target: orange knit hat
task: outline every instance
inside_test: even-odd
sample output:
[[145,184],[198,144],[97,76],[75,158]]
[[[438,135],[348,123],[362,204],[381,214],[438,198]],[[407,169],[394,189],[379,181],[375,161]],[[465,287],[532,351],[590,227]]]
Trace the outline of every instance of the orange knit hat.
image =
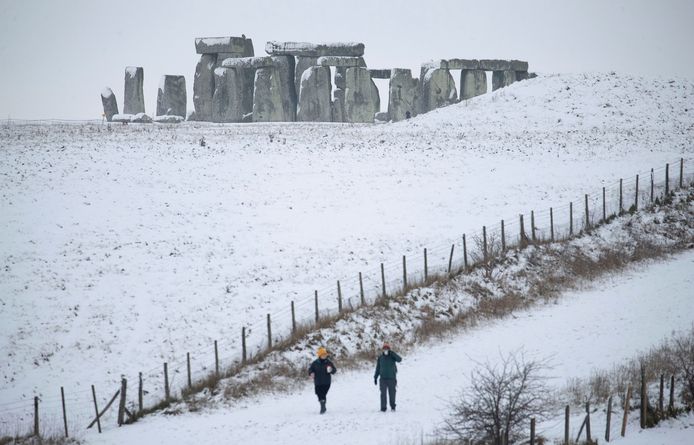
[[323,347],[319,347],[317,351],[317,356],[320,358],[327,357],[328,353],[326,349]]

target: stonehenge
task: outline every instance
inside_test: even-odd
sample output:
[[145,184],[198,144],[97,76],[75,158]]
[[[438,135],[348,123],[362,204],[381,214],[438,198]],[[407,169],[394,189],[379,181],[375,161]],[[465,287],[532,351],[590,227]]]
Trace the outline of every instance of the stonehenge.
[[[252,39],[243,35],[237,36],[195,38],[195,50],[200,56],[195,69],[193,84],[193,112],[187,117],[186,85],[184,76],[164,75],[159,86],[154,122],[179,122],[184,119],[222,123],[259,122],[341,122],[350,123],[397,122],[488,93],[488,77],[491,72],[491,91],[535,77],[528,69],[528,62],[517,60],[487,59],[438,59],[421,64],[419,76],[414,78],[410,69],[396,67],[373,69],[368,67],[364,58],[365,44],[357,42],[318,43],[269,41],[265,46],[265,55],[255,55]],[[126,67],[123,115],[119,114],[114,92],[105,87],[101,94],[105,117],[108,121],[131,122],[153,121],[145,113],[143,88],[144,72],[143,67]],[[387,111],[381,111],[381,98],[374,79],[388,80]]]

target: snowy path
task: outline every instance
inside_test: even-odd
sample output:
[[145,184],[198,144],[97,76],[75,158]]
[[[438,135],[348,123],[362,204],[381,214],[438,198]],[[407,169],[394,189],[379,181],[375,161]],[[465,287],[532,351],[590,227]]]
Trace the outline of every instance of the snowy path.
[[[178,416],[154,416],[122,429],[112,428],[101,436],[90,432],[86,442],[111,444],[232,443],[262,444],[267,443],[298,444],[315,437],[332,444],[400,444],[417,442],[421,434],[428,435],[441,421],[447,400],[465,383],[472,366],[470,358],[480,361],[497,357],[498,353],[524,348],[528,353],[550,358],[554,365],[555,385],[562,386],[570,377],[585,377],[594,369],[605,369],[656,343],[673,332],[690,328],[694,322],[694,251],[687,251],[662,263],[652,264],[600,282],[594,289],[567,294],[556,304],[516,314],[511,318],[495,322],[458,335],[440,344],[426,344],[405,355],[399,373],[398,412],[382,414],[378,410],[378,391],[373,384],[372,369],[341,374],[336,377],[328,397],[328,413],[322,417],[317,414],[318,405],[308,384],[300,393],[263,395],[228,408]],[[648,431],[649,443],[675,445],[693,443],[694,432],[677,430],[671,435]],[[614,442],[626,444],[643,442],[645,436],[636,433],[637,427],[632,424],[626,439],[617,438]],[[552,425],[539,424],[538,431],[543,432]]]

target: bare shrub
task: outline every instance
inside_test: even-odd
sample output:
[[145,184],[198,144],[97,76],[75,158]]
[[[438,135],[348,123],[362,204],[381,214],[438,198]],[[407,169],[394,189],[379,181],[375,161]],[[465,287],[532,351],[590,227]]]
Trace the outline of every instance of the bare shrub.
[[550,415],[552,406],[547,383],[548,379],[543,373],[550,368],[546,361],[528,359],[521,351],[502,355],[498,364],[487,362],[479,364],[471,373],[470,384],[451,405],[452,411],[441,432],[447,436],[451,436],[459,440],[481,440],[493,443],[509,443],[521,437],[520,430],[526,428],[531,417],[542,419]]

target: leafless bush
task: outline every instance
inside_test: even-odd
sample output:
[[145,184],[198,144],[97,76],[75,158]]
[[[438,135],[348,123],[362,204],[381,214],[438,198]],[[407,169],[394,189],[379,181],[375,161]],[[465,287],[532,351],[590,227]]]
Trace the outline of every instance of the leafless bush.
[[629,385],[637,389],[640,382],[640,369],[642,364],[646,371],[646,379],[650,382],[655,382],[659,380],[661,375],[668,376],[674,376],[683,382],[682,389],[679,394],[681,401],[687,406],[692,407],[694,398],[694,326],[690,331],[674,335],[659,345],[621,365],[615,366],[611,371],[595,371],[586,379],[572,379],[566,386],[564,390],[574,404],[580,404],[586,401],[596,402],[604,402],[611,395],[618,395],[623,404],[623,397]]
[[520,438],[520,428],[526,429],[531,417],[542,419],[547,417],[551,412],[552,403],[546,377],[543,373],[550,368],[546,361],[529,359],[521,351],[502,356],[498,365],[487,362],[479,364],[471,373],[470,384],[451,405],[452,412],[442,429],[442,433],[460,440],[482,440],[494,443],[509,443]]

